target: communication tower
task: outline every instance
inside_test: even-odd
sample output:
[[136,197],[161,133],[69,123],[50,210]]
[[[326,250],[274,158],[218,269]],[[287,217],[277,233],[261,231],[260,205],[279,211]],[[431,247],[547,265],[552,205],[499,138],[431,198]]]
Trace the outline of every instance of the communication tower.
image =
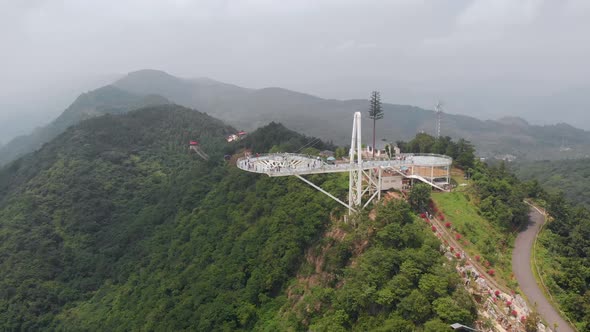
[[439,138],[440,138],[441,130],[441,123],[443,111],[443,105],[441,101],[438,101],[435,107],[436,111],[436,115],[437,119],[436,122],[436,137]]

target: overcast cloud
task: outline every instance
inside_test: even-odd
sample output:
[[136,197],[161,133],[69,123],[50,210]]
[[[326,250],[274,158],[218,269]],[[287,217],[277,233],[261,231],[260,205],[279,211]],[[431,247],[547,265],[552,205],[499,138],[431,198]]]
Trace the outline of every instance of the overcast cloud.
[[584,0],[431,0],[378,1],[374,0],[203,0],[197,1],[125,0],[36,0],[22,1],[0,0],[0,141],[34,125],[43,124],[68,105],[78,93],[94,88],[126,72],[147,68],[160,69],[181,77],[207,77],[248,87],[278,86],[330,98],[346,99],[367,97],[372,89],[380,90],[384,101],[432,108],[437,99],[445,101],[447,112],[473,115],[480,118],[496,118],[507,115],[519,115],[534,123],[568,122],[590,130],[589,102],[590,82],[590,1]]

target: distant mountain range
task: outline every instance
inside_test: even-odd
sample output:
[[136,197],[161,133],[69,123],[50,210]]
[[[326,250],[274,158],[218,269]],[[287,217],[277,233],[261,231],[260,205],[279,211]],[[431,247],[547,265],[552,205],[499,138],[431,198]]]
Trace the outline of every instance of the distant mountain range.
[[[237,128],[250,131],[272,121],[281,123],[293,130],[330,141],[340,145],[349,144],[353,112],[360,111],[367,115],[368,100],[341,100],[325,99],[310,95],[275,87],[259,89],[250,89],[205,78],[195,79],[183,79],[155,70],[141,70],[129,74],[111,85],[83,94],[57,119],[46,127],[39,129],[30,135],[19,137],[0,148],[0,165],[36,149],[71,125],[89,117],[109,113],[120,113],[144,106],[171,102],[205,112],[220,119]],[[590,132],[563,123],[545,126],[535,126],[518,117],[509,117],[498,120],[480,120],[473,117],[444,113],[442,123],[442,135],[467,139],[473,142],[482,157],[502,157],[510,155],[520,159],[555,159],[584,157],[590,154]],[[434,133],[436,112],[412,106],[384,103],[384,119],[377,122],[377,136],[379,140],[393,141],[410,139],[418,132]],[[364,142],[368,142],[372,131],[372,125],[366,117],[363,126]]]

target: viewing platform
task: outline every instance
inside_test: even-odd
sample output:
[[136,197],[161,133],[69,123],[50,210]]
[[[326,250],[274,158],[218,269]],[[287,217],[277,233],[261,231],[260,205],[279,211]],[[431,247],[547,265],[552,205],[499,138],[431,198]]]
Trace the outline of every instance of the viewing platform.
[[[346,172],[353,170],[359,170],[359,165],[355,162],[352,163],[348,160],[338,160],[332,164],[316,157],[301,154],[279,153],[273,153],[271,154],[266,154],[255,157],[245,157],[238,159],[237,166],[244,171],[265,174],[271,177]],[[451,166],[452,162],[452,158],[443,155],[431,154],[401,154],[400,156],[391,159],[371,160],[363,160],[360,166],[361,170],[366,170],[378,168],[385,169],[391,169],[404,174],[401,175],[410,176],[415,175],[430,179],[443,178],[448,178],[447,168]]]
[[[288,176],[295,176],[349,209],[350,214],[366,207],[371,201],[380,199],[382,191],[392,189],[404,190],[412,186],[415,181],[420,181],[442,191],[450,191],[450,171],[453,159],[445,155],[431,154],[399,153],[399,148],[393,156],[379,153],[378,158],[373,158],[375,150],[370,156],[362,151],[361,136],[361,112],[355,112],[353,122],[350,150],[347,158],[337,160],[332,157],[330,161],[318,157],[301,154],[281,153],[274,153],[238,158],[237,167],[245,171],[254,173],[265,174],[271,177]],[[302,176],[304,175],[334,173],[349,172],[349,189],[348,202],[344,202]]]

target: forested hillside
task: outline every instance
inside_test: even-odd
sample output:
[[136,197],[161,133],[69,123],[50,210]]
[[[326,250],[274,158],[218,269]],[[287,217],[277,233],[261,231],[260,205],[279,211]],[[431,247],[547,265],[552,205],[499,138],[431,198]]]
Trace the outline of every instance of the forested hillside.
[[[2,269],[0,307],[0,329],[33,329],[66,327],[74,330],[101,326],[110,330],[153,327],[214,329],[246,327],[256,320],[256,313],[278,295],[284,282],[296,267],[303,249],[321,230],[332,204],[327,199],[295,181],[276,181],[247,174],[223,164],[223,153],[228,151],[223,137],[234,130],[201,113],[174,106],[140,110],[123,116],[105,116],[85,122],[67,131],[38,152],[14,163],[1,171],[0,252]],[[212,161],[208,163],[188,153],[188,139],[198,139]],[[307,138],[299,137],[304,145]]]
[[[347,225],[339,222],[345,209],[295,178],[273,178],[242,172],[223,158],[247,148],[255,152],[335,148],[316,139],[298,134],[274,122],[234,145],[225,143],[224,136],[236,130],[202,113],[171,104],[87,120],[67,130],[38,151],[0,168],[0,330],[66,329],[71,330],[321,330],[371,329],[439,331],[457,320],[470,324],[477,319],[476,306],[460,285],[456,272],[443,262],[438,242],[430,231],[417,223],[408,203],[395,201],[380,206],[372,216],[363,213]],[[455,153],[461,165],[473,175],[472,198],[482,216],[507,232],[512,232],[526,222],[526,212],[521,202],[525,194],[542,195],[534,186],[523,186],[502,167],[490,168],[481,163],[469,163],[466,156],[475,153],[469,143],[420,136],[404,145],[404,149],[442,149]],[[563,245],[549,248],[560,254],[556,264],[566,267],[567,278],[554,277],[565,298],[581,305],[563,308],[580,322],[588,318],[583,303],[588,280],[583,274],[588,243],[576,240],[585,236],[583,213],[565,209],[568,219],[551,227]],[[340,197],[346,196],[347,177],[335,174],[311,177],[314,182]],[[187,141],[196,139],[211,158],[207,162],[188,152]],[[485,240],[481,250],[490,262],[501,264],[502,258],[487,250]]]
[[590,209],[590,160],[586,158],[578,160],[542,161],[525,163],[517,163],[512,166],[519,177],[524,180],[535,180],[548,191],[553,193],[559,191],[563,192],[566,198],[573,203],[581,204]]
[[[298,309],[293,308],[293,319],[284,320],[283,315],[290,306],[289,288],[303,267],[305,249],[322,242],[322,233],[343,210],[327,197],[292,178],[271,178],[245,173],[224,161],[223,155],[245,147],[262,152],[269,149],[295,151],[303,146],[328,147],[317,140],[296,134],[278,124],[272,124],[256,132],[238,145],[226,145],[223,137],[233,129],[204,114],[176,106],[164,106],[133,111],[125,115],[108,115],[85,121],[71,128],[38,151],[12,163],[0,171],[0,330],[66,329],[71,330],[153,330],[237,330],[289,328],[300,330],[306,326],[365,327],[386,322],[392,326],[440,326],[460,316],[467,322],[475,319],[472,301],[460,293],[454,272],[444,267],[433,235],[418,228],[408,207],[402,203],[380,211],[376,225],[368,222],[358,230],[351,229],[351,241],[365,233],[368,226],[380,230],[378,238],[368,237],[370,247],[345,274],[347,286],[322,299],[327,310],[314,313],[311,321],[296,320]],[[344,176],[314,176],[313,181],[339,196],[344,196],[348,184]],[[189,153],[186,145],[189,139],[197,139],[211,158],[209,163]],[[376,272],[375,294],[368,298],[358,297],[359,287]],[[352,241],[335,267],[344,270],[355,251]],[[399,280],[405,284],[402,293],[383,298]],[[385,259],[383,270],[373,271],[372,261]],[[456,314],[446,312],[446,303],[461,308]],[[400,242],[397,233],[398,228],[409,238]],[[423,288],[433,281],[438,289]],[[413,309],[428,303],[417,315]]]
[[[146,328],[219,330],[251,327],[259,318],[258,313],[273,309],[273,302],[279,300],[284,283],[298,266],[303,250],[322,230],[334,205],[328,198],[292,179],[271,179],[242,172],[225,164],[222,155],[236,148],[225,145],[224,136],[234,130],[201,113],[176,106],[167,106],[136,111],[122,116],[105,116],[86,121],[70,129],[37,152],[9,165],[0,171],[0,330],[56,328],[120,330]],[[282,137],[274,139],[273,144],[307,144],[311,140],[282,128]],[[212,161],[206,162],[188,153],[187,141],[197,139]],[[319,178],[318,182],[337,189],[340,184]]]
[[1,166],[21,156],[38,149],[44,144],[48,142],[66,130],[68,127],[76,124],[83,120],[97,116],[107,114],[118,114],[143,107],[167,104],[169,104],[168,100],[160,96],[154,95],[140,95],[119,89],[113,86],[109,85],[81,95],[57,118],[46,126],[37,129],[28,135],[20,136],[13,139],[4,146],[0,145],[0,166]]
[[562,309],[577,326],[579,331],[590,331],[590,211],[582,207],[574,207],[565,200],[562,194],[554,194],[540,193],[538,197],[546,202],[550,220],[547,226],[540,235],[539,240],[540,247],[538,253],[540,257],[541,271],[546,284]]
[[539,272],[550,292],[562,311],[575,323],[579,331],[590,331],[590,211],[588,207],[587,182],[588,168],[584,160],[566,160],[558,162],[543,161],[535,163],[514,165],[521,178],[533,180],[521,183],[521,187],[526,191],[527,195],[545,208],[547,213],[547,226],[540,232],[536,249]]
[[324,238],[307,251],[307,262],[301,268],[288,293],[288,301],[284,304],[275,320],[261,326],[259,330],[344,331],[348,330],[365,331],[420,331],[435,332],[448,330],[451,323],[461,322],[471,326],[478,317],[475,303],[464,288],[457,273],[440,252],[440,242],[433,234],[429,227],[420,224],[409,204],[403,201],[392,200],[378,207],[373,218],[365,214],[357,217],[358,228],[348,224],[336,224]]

